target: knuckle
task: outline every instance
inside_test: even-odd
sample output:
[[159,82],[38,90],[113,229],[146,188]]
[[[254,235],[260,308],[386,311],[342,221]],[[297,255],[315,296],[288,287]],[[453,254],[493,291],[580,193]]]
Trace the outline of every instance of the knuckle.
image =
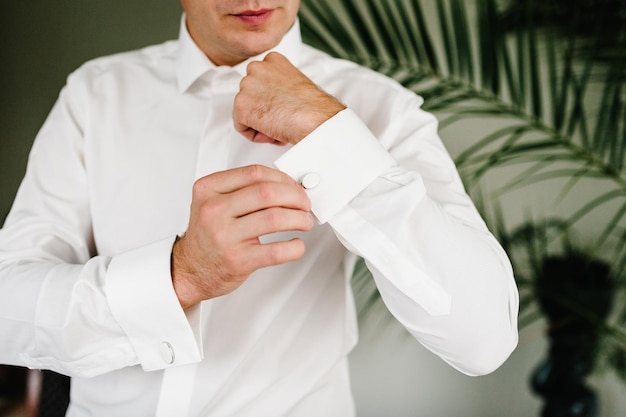
[[240,107],[242,104],[243,98],[243,94],[241,88],[240,91],[235,95],[233,103],[233,112],[235,115],[240,111]]
[[264,59],[264,61],[269,62],[275,61],[280,59],[281,55],[278,53],[274,51],[272,51],[266,55]]
[[278,264],[283,262],[284,254],[284,250],[282,246],[283,245],[271,245],[268,249],[266,254],[267,258],[267,262],[271,264]]
[[263,182],[258,185],[258,194],[261,201],[268,203],[272,201],[274,197],[274,192],[272,184],[267,182]]
[[196,199],[205,200],[220,193],[216,191],[219,180],[220,182],[218,173],[208,175],[204,176],[195,180],[192,186],[192,197]]
[[195,181],[192,187],[192,195],[194,199],[195,199],[199,198],[205,194],[207,187],[207,182],[208,182],[206,178],[200,178]]
[[249,75],[245,75],[241,80],[239,84],[239,92],[236,94],[235,99],[240,98],[245,95],[245,93],[247,89],[252,81]]
[[222,211],[223,213],[224,204],[217,199],[213,199],[203,202],[199,207],[198,211],[199,219],[199,223],[203,228],[208,229],[215,233],[219,232],[220,228],[215,226],[225,225],[221,219],[223,218]]
[[250,165],[245,167],[244,170],[244,174],[249,181],[253,182],[257,182],[262,180],[263,178],[263,169],[261,165],[254,164],[256,165]]
[[263,65],[261,61],[252,61],[254,62],[250,62],[247,67],[247,74],[251,74],[255,73],[261,69]]
[[267,225],[273,230],[277,230],[281,224],[282,217],[276,209],[269,209],[264,211],[264,220]]

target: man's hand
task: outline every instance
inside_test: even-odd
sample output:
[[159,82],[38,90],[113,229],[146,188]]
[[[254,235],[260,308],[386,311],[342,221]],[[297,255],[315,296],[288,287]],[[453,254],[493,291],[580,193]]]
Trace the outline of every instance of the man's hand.
[[343,104],[323,91],[279,53],[273,52],[267,55],[264,60],[250,63],[247,68],[247,75],[242,79],[239,92],[235,98],[233,115],[235,128],[251,141],[283,145],[288,143],[296,144],[321,124],[345,108]]
[[256,270],[265,266],[276,265],[299,259],[305,252],[304,244],[301,239],[260,244],[259,237],[270,233],[288,231],[308,231],[314,226],[309,214],[310,202],[302,187],[284,173],[268,167],[256,165],[215,173],[200,179],[194,184],[189,229],[174,245],[172,252],[172,276],[174,288],[184,309],[205,300],[227,294],[235,290]]

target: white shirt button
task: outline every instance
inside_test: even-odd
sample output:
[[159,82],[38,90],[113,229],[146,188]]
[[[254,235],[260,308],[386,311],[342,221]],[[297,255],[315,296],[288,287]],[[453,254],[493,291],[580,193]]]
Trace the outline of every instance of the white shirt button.
[[300,184],[306,189],[312,189],[316,187],[320,184],[321,180],[319,174],[315,173],[309,173],[305,175],[301,178]]
[[175,357],[173,346],[168,342],[165,341],[161,343],[160,348],[161,356],[165,363],[170,364],[174,363]]

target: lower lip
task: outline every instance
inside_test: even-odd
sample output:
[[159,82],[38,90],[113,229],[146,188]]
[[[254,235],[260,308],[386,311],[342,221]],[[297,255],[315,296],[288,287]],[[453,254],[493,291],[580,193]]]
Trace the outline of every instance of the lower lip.
[[244,23],[250,25],[260,25],[266,22],[271,17],[273,10],[269,10],[256,14],[239,14],[234,16]]

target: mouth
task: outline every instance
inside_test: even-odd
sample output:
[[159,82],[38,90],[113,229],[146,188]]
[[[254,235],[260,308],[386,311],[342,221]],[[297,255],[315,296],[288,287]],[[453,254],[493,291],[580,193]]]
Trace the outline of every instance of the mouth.
[[244,23],[250,25],[260,25],[266,22],[271,16],[274,10],[270,9],[261,9],[257,10],[248,10],[231,15],[237,18]]

